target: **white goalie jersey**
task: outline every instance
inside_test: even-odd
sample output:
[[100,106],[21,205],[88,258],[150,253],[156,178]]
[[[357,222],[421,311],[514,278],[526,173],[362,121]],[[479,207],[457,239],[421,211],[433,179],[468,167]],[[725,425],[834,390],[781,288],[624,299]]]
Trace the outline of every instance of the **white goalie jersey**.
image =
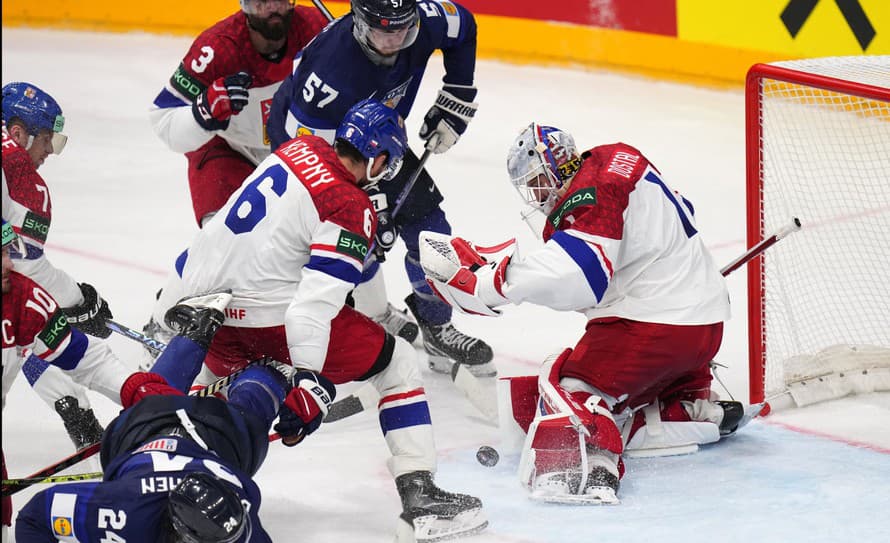
[[582,311],[588,318],[619,317],[639,321],[669,324],[694,325],[722,322],[730,317],[729,299],[725,281],[702,241],[695,223],[692,205],[663,181],[659,172],[634,148],[624,144],[599,146],[585,153],[582,168],[573,179],[569,189],[550,214],[543,232],[545,247],[520,260],[515,260],[507,267],[503,295],[513,303],[529,302],[557,309]]

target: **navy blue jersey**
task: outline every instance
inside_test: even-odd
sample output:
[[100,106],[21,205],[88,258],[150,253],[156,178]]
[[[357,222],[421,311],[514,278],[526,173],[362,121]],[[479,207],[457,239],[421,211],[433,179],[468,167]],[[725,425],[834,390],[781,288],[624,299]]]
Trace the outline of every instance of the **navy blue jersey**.
[[469,87],[473,85],[476,50],[476,23],[471,13],[464,8],[447,0],[419,1],[420,26],[416,41],[409,47],[399,52],[393,67],[374,64],[366,55],[352,34],[353,16],[348,14],[333,22],[296,56],[293,75],[284,82],[275,95],[268,125],[273,150],[292,137],[313,133],[332,143],[336,129],[350,107],[365,98],[374,98],[397,110],[403,118],[408,118],[430,57],[437,48],[443,52],[445,70],[444,83]]
[[168,502],[168,494],[187,473],[198,471],[208,472],[231,484],[236,490],[248,512],[249,522],[239,542],[262,543],[272,541],[261,525],[258,516],[261,498],[257,485],[244,472],[222,464],[215,454],[202,448],[193,441],[172,436],[166,436],[151,441],[129,454],[119,456],[105,469],[105,480],[100,483],[79,483],[53,486],[35,495],[20,512],[16,524],[16,540],[34,543],[64,541],[74,543],[98,542],[155,543],[165,540],[164,533],[168,524],[163,521]]

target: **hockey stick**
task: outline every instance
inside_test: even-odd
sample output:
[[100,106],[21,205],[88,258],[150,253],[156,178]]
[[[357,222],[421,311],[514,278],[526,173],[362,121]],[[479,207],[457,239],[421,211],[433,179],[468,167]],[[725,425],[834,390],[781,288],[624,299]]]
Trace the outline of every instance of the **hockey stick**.
[[[13,487],[3,484],[2,489],[2,495],[5,496],[13,494],[28,487],[95,455],[101,448],[101,441],[86,446],[73,454],[32,474],[20,480],[25,481],[35,480],[35,482],[25,482]],[[234,378],[251,366],[259,364],[267,365],[274,362],[265,358],[254,362],[228,375],[220,378],[202,389],[190,393],[191,396],[206,397],[216,393],[230,384]]]
[[159,355],[167,346],[162,342],[149,337],[137,331],[110,320],[106,321],[106,326],[112,331],[134,340],[140,342],[154,354]]
[[321,0],[312,0],[312,2],[315,6],[327,19],[330,22],[334,20],[334,18],[330,11],[326,7]]
[[88,473],[54,476],[39,478],[4,479],[1,484],[5,487],[15,487],[24,484],[30,485],[37,484],[49,484],[63,482],[71,482],[98,479],[103,476],[103,472],[92,472]]
[[790,223],[784,226],[769,236],[760,241],[725,267],[721,269],[721,275],[726,276],[747,263],[788,235],[801,229],[801,222],[797,217],[793,217]]
[[27,477],[22,479],[22,481],[36,481],[21,483],[15,486],[5,484],[5,480],[2,489],[2,496],[6,497],[16,493],[30,486],[78,463],[98,453],[101,447],[101,441],[87,446],[60,461],[34,473]]
[[[397,197],[395,205],[391,214],[391,220],[395,220],[398,213],[406,201],[408,196],[419,178],[432,152],[431,149],[426,149],[419,160],[417,167]],[[377,245],[375,238],[368,249],[368,255],[373,255],[378,262],[383,262],[383,257],[375,252]],[[366,268],[373,261],[369,259],[365,264]],[[435,137],[438,142],[438,136],[434,134],[431,139]]]

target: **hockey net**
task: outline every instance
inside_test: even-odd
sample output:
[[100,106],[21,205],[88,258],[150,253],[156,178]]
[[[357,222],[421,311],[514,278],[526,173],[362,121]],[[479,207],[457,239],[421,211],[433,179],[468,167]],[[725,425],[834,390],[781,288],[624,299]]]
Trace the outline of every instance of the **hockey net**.
[[804,405],[853,393],[890,390],[890,56],[824,58],[754,65],[748,73],[746,92],[747,141],[747,226],[749,247],[796,215],[804,227],[748,265],[750,401],[769,400],[773,407]]

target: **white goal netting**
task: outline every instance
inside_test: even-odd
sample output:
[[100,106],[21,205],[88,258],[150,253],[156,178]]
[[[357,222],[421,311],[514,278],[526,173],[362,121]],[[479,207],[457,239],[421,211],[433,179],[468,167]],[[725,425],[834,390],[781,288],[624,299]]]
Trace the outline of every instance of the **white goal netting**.
[[[761,281],[761,303],[763,391],[766,398],[791,390],[801,390],[798,405],[856,392],[868,392],[872,382],[879,389],[890,387],[890,360],[890,56],[860,56],[792,61],[772,64],[788,71],[765,74],[760,80],[759,153],[753,159],[759,159],[759,187],[748,190],[759,190],[761,232],[770,232],[787,223],[791,216],[799,217],[804,228],[764,254]],[[830,381],[830,392],[809,393]],[[843,81],[836,84],[804,74],[813,74]],[[865,90],[849,81],[873,87]],[[874,87],[887,91],[875,94]]]

